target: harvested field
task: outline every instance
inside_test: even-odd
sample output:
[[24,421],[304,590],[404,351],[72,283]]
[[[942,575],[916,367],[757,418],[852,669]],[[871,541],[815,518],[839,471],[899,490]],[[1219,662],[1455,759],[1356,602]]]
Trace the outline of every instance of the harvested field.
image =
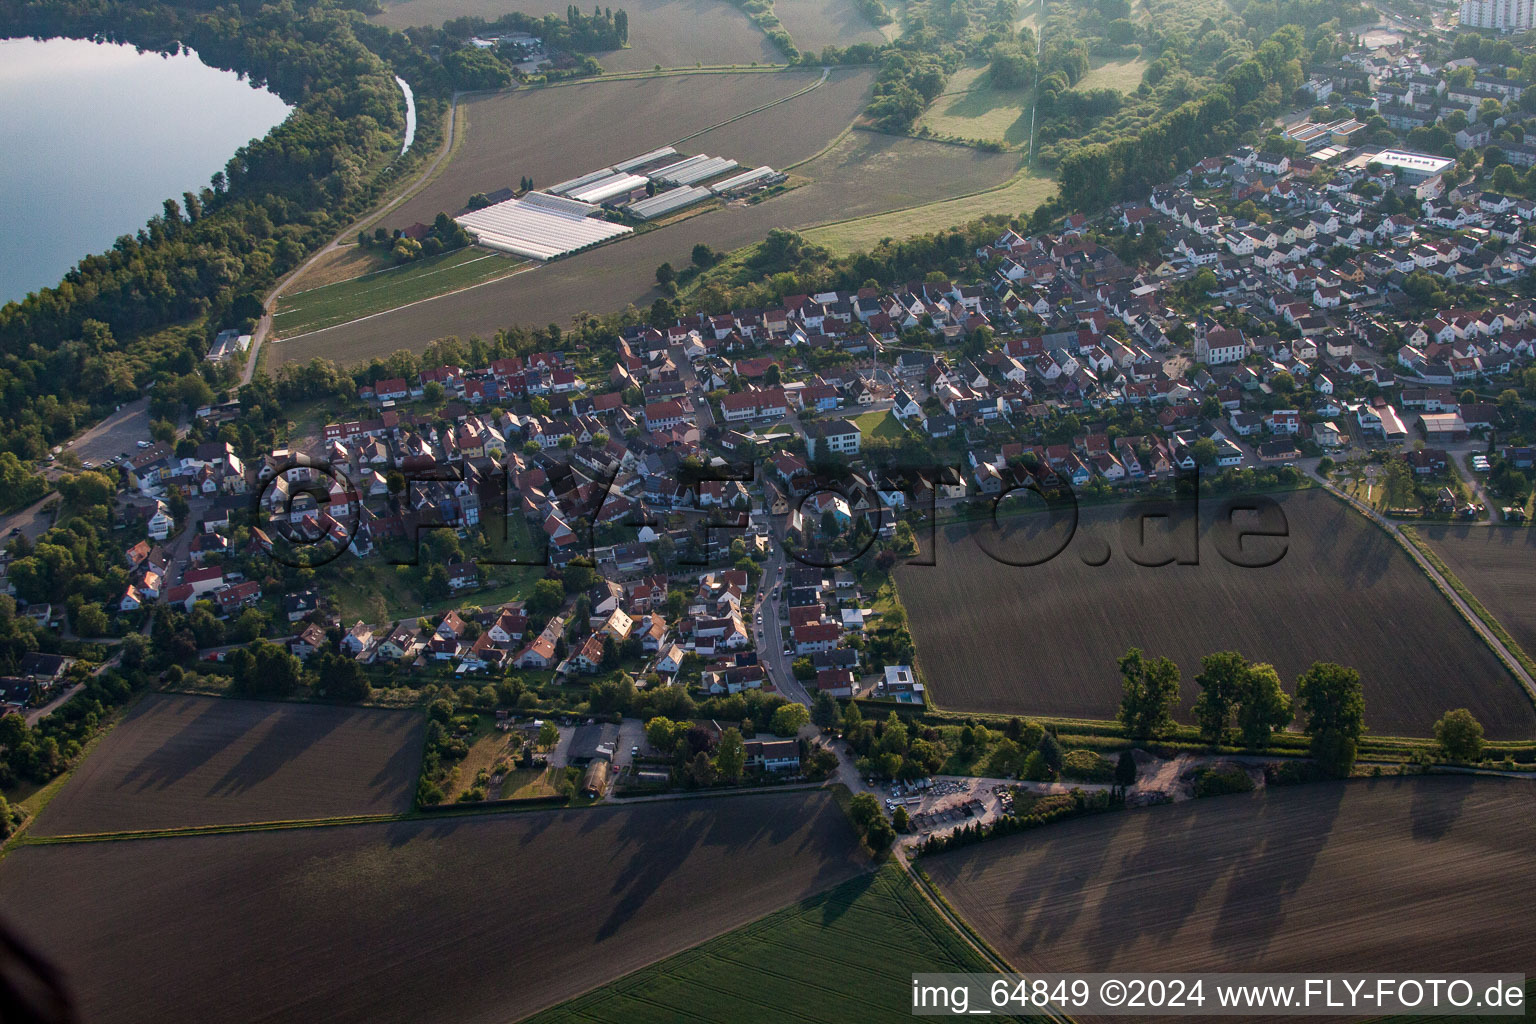
[[1527,528],[1487,526],[1481,527],[1427,524],[1415,526],[1420,538],[1429,544],[1450,569],[1528,654],[1536,654],[1536,603],[1531,599],[1536,592],[1536,531]]
[[827,793],[787,793],[568,811],[442,817],[435,820],[162,839],[24,847],[0,862],[0,892],[10,927],[63,967],[86,1021],[326,1021],[502,1022],[523,1017],[844,881],[866,869],[847,820]]
[[[896,575],[918,647],[918,661],[939,705],[959,710],[1097,719],[1114,718],[1122,691],[1116,661],[1130,646],[1173,658],[1183,670],[1183,720],[1197,690],[1193,681],[1202,655],[1227,648],[1275,665],[1287,686],[1315,660],[1336,661],[1358,669],[1364,682],[1367,726],[1376,734],[1424,736],[1446,708],[1469,707],[1494,738],[1529,738],[1536,730],[1536,712],[1518,683],[1391,538],[1321,490],[1278,495],[1290,530],[1284,558],[1266,568],[1240,568],[1219,555],[1217,544],[1231,537],[1219,498],[1201,501],[1199,565],[1144,567],[1127,559],[1129,534],[1137,521],[1132,505],[1084,508],[1075,537],[1061,555],[1034,567],[1003,564],[982,551],[977,538],[1012,562],[1039,560],[1058,547],[1064,534],[1046,532],[1042,516],[1012,516],[997,530],[988,522],[940,527],[935,566],[903,565]],[[1172,541],[1152,522],[1144,562],[1173,556]],[[1274,540],[1255,539],[1247,546],[1260,552],[1278,550]],[[1098,568],[1085,563],[1109,551],[1109,561]],[[1179,537],[1192,535],[1187,515]]]
[[[283,362],[322,356],[350,365],[405,348],[420,350],[431,340],[449,335],[486,337],[507,324],[568,323],[577,312],[619,310],[629,303],[647,307],[658,295],[653,271],[662,261],[686,266],[694,243],[703,242],[724,252],[761,240],[773,227],[797,227],[877,213],[905,204],[933,203],[916,214],[949,208],[943,197],[989,187],[1007,179],[1019,162],[1017,154],[986,154],[968,148],[857,131],[794,171],[812,182],[758,204],[739,203],[473,289],[265,348],[270,371]],[[932,231],[955,222],[948,221],[923,228]],[[818,90],[784,106],[791,106],[823,91]],[[908,214],[892,215],[904,223]]]
[[414,712],[170,695],[151,695],[141,699],[80,766],[32,827],[32,834],[49,836],[307,819],[407,811],[412,807],[422,746],[423,718]]
[[773,10],[800,49],[819,53],[829,45],[842,48],[861,42],[877,46],[887,41],[884,33],[859,12],[851,0],[774,0]]
[[[581,83],[474,96],[464,104],[465,138],[444,170],[419,193],[385,216],[387,225],[401,228],[417,221],[430,224],[437,213],[461,211],[472,194],[516,186],[521,177],[530,176],[542,188],[668,144],[777,99],[787,97],[819,81],[820,71],[707,74]],[[783,105],[806,119],[804,130],[823,144],[852,120],[865,90],[833,92],[834,104],[818,110],[822,87]],[[771,137],[761,136],[751,152],[710,152],[747,162],[776,160]],[[704,141],[696,140],[686,147],[689,153],[703,151]],[[868,78],[851,72],[839,78]],[[740,123],[754,122],[756,114]]]
[[1419,777],[1270,788],[1260,794],[1223,797],[1081,819],[925,859],[923,865],[948,899],[1016,969],[1060,971],[1309,971],[1346,969],[1356,972],[1403,970],[1407,964],[1433,964],[1436,971],[1516,971],[1530,974],[1536,966],[1536,923],[1528,912],[1525,879],[1536,832],[1536,790],[1525,780]]
[[919,118],[918,124],[939,134],[967,139],[1003,142],[1016,147],[1027,147],[1031,122],[1033,88],[999,89],[993,87],[985,64],[967,64],[951,75],[944,91]]
[[972,221],[989,214],[1012,216],[1027,215],[1058,191],[1055,179],[1022,169],[1000,187],[957,198],[933,201],[924,205],[852,219],[813,228],[804,232],[807,239],[841,254],[866,250],[885,238],[902,239],[935,232]]
[[778,912],[541,1014],[532,1023],[619,1021],[638,1023],[688,1020],[872,1021],[910,1019],[909,975],[914,972],[982,972],[989,968],[925,902],[902,870],[891,864],[877,873],[860,876],[824,894]]
[[[628,0],[622,5],[629,15],[630,34],[628,48],[594,55],[607,71],[646,71],[658,64],[665,68],[704,65],[783,63],[784,57],[741,10],[726,0]],[[395,29],[421,25],[435,25],[454,18],[476,16],[492,20],[514,11],[540,17],[552,13],[564,18],[567,6],[554,0],[406,0],[400,3],[386,3],[384,11],[371,20]]]

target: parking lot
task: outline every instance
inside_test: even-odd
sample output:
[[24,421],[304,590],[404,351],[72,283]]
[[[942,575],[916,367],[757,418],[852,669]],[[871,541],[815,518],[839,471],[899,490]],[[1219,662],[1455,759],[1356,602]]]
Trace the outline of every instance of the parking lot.
[[124,405],[101,422],[90,428],[64,447],[91,467],[100,467],[112,459],[126,453],[131,454],[137,450],[137,442],[149,440],[149,416],[147,399],[142,399]]

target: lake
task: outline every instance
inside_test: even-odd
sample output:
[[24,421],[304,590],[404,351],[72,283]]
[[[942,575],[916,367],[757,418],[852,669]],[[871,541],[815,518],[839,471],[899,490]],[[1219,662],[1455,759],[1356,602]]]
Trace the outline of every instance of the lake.
[[162,209],[163,200],[205,187],[240,146],[262,136],[286,117],[290,108],[274,94],[253,87],[237,75],[204,65],[195,56],[140,53],[131,46],[62,39],[0,39],[0,203],[0,303],[57,283],[83,256],[108,249],[119,235],[134,233]]

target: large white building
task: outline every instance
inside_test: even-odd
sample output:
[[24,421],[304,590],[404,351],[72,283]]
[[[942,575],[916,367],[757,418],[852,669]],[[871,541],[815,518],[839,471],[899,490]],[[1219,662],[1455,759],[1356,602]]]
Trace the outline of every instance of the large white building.
[[1460,22],[1464,27],[1494,29],[1503,32],[1524,32],[1536,27],[1536,0],[1465,0],[1460,7]]

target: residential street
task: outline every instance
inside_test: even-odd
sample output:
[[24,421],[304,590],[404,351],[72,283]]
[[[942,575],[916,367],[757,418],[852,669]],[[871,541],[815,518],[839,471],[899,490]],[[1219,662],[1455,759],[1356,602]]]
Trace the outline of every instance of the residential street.
[[754,613],[753,634],[760,661],[774,687],[787,698],[810,707],[812,698],[800,681],[794,678],[792,668],[793,656],[784,655],[784,644],[780,638],[781,622],[779,616],[779,609],[784,600],[782,585],[790,562],[776,536],[770,557],[764,564],[757,609]]

